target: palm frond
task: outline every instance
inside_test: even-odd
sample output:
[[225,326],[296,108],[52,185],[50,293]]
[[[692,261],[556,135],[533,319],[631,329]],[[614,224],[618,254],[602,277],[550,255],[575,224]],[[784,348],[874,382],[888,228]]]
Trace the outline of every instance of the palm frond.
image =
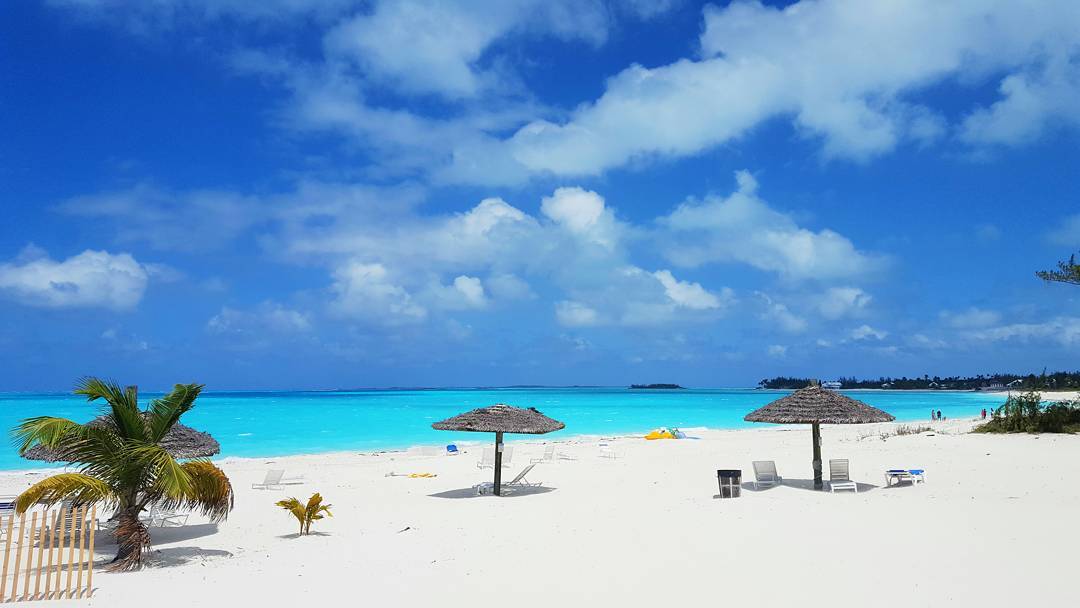
[[147,491],[168,499],[183,500],[191,491],[191,479],[187,472],[179,462],[164,448],[157,444],[129,441],[124,447],[122,454],[127,461],[144,472],[144,476],[149,483],[150,487]]
[[50,448],[54,448],[60,445],[65,438],[69,438],[77,432],[82,425],[65,418],[41,416],[26,419],[13,429],[12,434],[13,439],[21,455],[28,449],[40,444]]
[[190,489],[181,504],[176,505],[199,511],[216,523],[225,520],[234,505],[234,492],[230,481],[224,472],[218,467],[208,460],[199,459],[186,462],[180,465],[190,479]]
[[21,514],[38,502],[50,506],[58,502],[69,500],[77,504],[87,504],[97,502],[102,502],[109,504],[115,504],[115,495],[112,488],[105,482],[89,475],[81,473],[64,473],[49,477],[33,485],[18,496],[16,500],[16,512]]
[[80,380],[77,385],[74,393],[87,396],[89,402],[101,399],[106,401],[110,408],[109,412],[116,426],[123,437],[145,442],[147,435],[147,428],[143,417],[138,407],[136,387],[132,386],[122,389],[116,382],[87,377]]
[[163,397],[152,401],[148,410],[149,442],[159,442],[176,423],[182,415],[194,407],[194,403],[204,386],[200,384],[176,384],[171,392]]

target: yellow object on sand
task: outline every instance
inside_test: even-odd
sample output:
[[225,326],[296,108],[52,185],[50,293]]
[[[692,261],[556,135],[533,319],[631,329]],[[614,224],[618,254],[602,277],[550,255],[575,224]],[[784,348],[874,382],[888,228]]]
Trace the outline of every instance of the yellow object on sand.
[[438,476],[435,474],[425,472],[423,473],[410,473],[407,477],[414,478],[432,478]]
[[656,429],[645,435],[645,439],[649,440],[668,439],[675,439],[676,437],[672,432],[665,428]]

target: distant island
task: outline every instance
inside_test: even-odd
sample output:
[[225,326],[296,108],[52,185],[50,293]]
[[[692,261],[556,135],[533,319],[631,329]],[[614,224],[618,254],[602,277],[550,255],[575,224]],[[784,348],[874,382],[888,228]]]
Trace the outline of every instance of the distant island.
[[677,384],[671,384],[660,383],[656,384],[633,384],[628,388],[633,389],[683,389],[685,388]]
[[[1033,389],[1054,390],[1074,390],[1080,388],[1080,371],[1072,372],[1061,372],[1034,374],[1012,374],[1000,373],[963,377],[956,376],[942,377],[925,375],[920,378],[906,378],[880,377],[876,380],[841,377],[834,381],[823,383],[826,388],[859,389],[930,390],[1029,390]],[[758,383],[759,388],[768,389],[795,389],[804,387],[811,383],[812,378],[776,377],[762,380]]]

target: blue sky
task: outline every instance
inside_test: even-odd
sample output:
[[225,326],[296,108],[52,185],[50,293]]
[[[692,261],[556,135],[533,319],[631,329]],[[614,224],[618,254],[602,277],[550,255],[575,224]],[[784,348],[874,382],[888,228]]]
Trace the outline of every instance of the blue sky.
[[774,4],[617,1],[398,2],[186,0],[52,0],[7,2],[0,9],[0,194],[6,221],[0,235],[0,390],[63,390],[82,374],[104,375],[154,388],[195,380],[217,389],[677,382],[694,386],[745,386],[772,375],[911,375],[1075,368],[1080,350],[1080,289],[1039,283],[1032,274],[1080,248],[1080,5],[1050,1],[1036,14],[1015,2],[896,2],[826,1]]

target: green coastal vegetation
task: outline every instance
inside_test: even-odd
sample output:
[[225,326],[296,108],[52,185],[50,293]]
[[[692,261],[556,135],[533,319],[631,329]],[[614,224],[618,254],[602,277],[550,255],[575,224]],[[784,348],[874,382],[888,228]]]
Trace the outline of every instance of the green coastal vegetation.
[[[860,379],[853,377],[841,377],[837,379],[843,389],[879,389],[883,388],[901,390],[954,390],[1003,389],[1030,390],[1034,389],[1051,390],[1080,390],[1080,371],[1069,372],[1063,371],[1049,373],[1045,372],[1038,374],[997,373],[963,377],[959,376],[939,377],[926,375],[914,378],[902,377],[897,378],[883,376],[876,379]],[[779,376],[774,378],[763,379],[758,384],[759,388],[768,389],[796,389],[806,386],[817,379]]]
[[973,429],[978,433],[1073,433],[1080,432],[1080,401],[1045,402],[1037,391],[1032,390],[1018,395],[1010,395],[1005,404],[993,411],[991,420]]

